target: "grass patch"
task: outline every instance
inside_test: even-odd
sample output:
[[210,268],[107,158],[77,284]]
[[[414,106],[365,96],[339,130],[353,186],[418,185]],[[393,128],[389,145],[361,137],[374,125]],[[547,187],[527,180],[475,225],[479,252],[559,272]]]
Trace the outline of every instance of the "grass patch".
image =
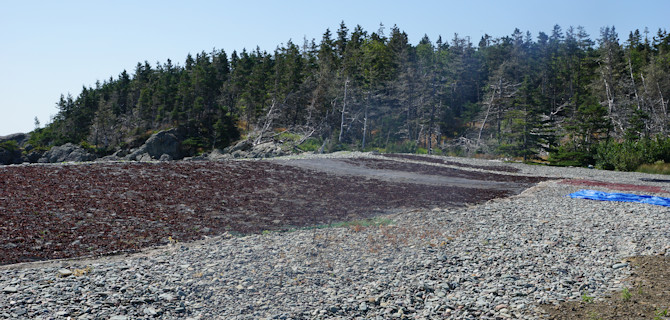
[[639,166],[636,170],[638,172],[653,174],[659,174],[670,175],[670,163],[658,162],[657,162],[653,164],[643,164]]
[[583,302],[589,303],[593,302],[594,298],[595,297],[589,296],[586,292],[582,294],[581,298]]
[[632,295],[628,288],[624,288],[621,293],[621,296],[622,300],[627,301],[629,301],[631,299]]

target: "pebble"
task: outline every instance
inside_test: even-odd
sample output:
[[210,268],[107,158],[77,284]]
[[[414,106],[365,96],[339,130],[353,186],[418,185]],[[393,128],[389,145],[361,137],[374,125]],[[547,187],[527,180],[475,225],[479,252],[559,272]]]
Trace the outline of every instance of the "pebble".
[[57,272],[60,277],[67,277],[73,274],[73,272],[68,269],[59,269]]
[[[38,319],[64,312],[62,318],[123,320],[159,317],[163,319],[346,319],[470,319],[543,318],[537,304],[579,299],[583,291],[596,298],[621,286],[631,271],[623,261],[628,256],[657,254],[670,243],[668,211],[644,204],[603,202],[566,198],[579,188],[549,180],[519,195],[464,208],[442,207],[391,214],[394,225],[359,229],[341,228],[313,229],[239,237],[227,234],[192,243],[182,243],[127,256],[115,256],[89,260],[45,263],[19,267],[7,266],[0,268],[0,318]],[[519,174],[586,179],[619,183],[655,184],[638,180],[645,174],[508,164],[523,170]],[[497,162],[474,159],[448,158],[453,161],[479,165],[501,165]],[[92,272],[74,277],[71,270],[89,268]]]
[[165,293],[158,296],[159,299],[167,301],[171,301],[175,300],[175,298],[172,294],[166,293]]
[[8,286],[3,289],[4,294],[5,293],[14,293],[18,292],[18,288],[13,286]]
[[158,311],[152,307],[148,307],[143,310],[143,313],[150,316],[154,316],[158,314]]

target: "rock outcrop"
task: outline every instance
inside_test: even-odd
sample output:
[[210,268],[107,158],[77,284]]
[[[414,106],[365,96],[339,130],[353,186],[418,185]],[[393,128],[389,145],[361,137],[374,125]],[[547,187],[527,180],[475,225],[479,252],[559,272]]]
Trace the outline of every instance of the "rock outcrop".
[[165,131],[161,131],[152,135],[144,144],[137,149],[133,151],[125,157],[126,160],[137,161],[151,161],[156,160],[167,161],[180,158],[180,152],[179,150],[180,142],[175,133],[175,130],[169,130]]
[[88,152],[80,146],[71,143],[67,143],[60,146],[53,147],[42,156],[37,162],[42,163],[76,162],[91,161],[95,160],[97,157],[93,154]]
[[0,164],[6,165],[9,164],[16,164],[23,163],[29,160],[23,155],[21,147],[26,144],[28,139],[29,139],[29,135],[24,133],[18,133],[0,137]]
[[0,136],[0,143],[6,142],[11,140],[12,141],[16,141],[19,146],[23,146],[27,142],[30,137],[30,135],[25,133],[14,133],[16,134],[12,134],[4,136]]
[[208,160],[219,160],[233,158],[266,158],[282,156],[286,154],[281,147],[281,145],[274,142],[266,142],[255,145],[251,140],[243,140],[232,146],[226,148],[221,151],[219,150],[214,150],[207,157]]
[[284,155],[284,153],[280,145],[273,142],[265,142],[267,143],[262,143],[254,146],[248,153],[248,158],[265,158],[276,157]]
[[204,153],[197,156],[184,158],[184,160],[191,161],[219,161],[238,158],[268,158],[286,155],[286,153],[282,148],[280,144],[273,142],[268,142],[255,145],[249,140],[243,140],[232,146],[227,147],[222,150],[220,149],[215,149],[208,153]]

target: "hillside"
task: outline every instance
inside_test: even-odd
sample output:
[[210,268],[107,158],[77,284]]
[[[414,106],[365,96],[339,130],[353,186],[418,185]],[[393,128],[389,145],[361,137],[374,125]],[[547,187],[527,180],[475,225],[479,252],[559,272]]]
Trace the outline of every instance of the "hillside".
[[[495,38],[485,35],[476,43],[455,35],[451,40],[422,38],[415,46],[398,27],[369,32],[358,26],[350,30],[343,22],[334,33],[327,29],[320,41],[288,42],[269,52],[255,50],[202,52],[187,56],[184,62],[137,63],[136,69],[86,87],[76,96],[61,96],[57,103],[58,112],[49,124],[32,132],[22,152],[43,152],[51,147],[69,142],[83,146],[99,156],[138,147],[153,133],[168,129],[179,131],[181,156],[193,156],[212,149],[222,149],[242,137],[258,142],[296,136],[312,150],[321,147],[327,152],[348,149],[396,152],[443,153],[460,155],[489,154],[528,159],[538,157],[560,164],[589,165],[624,170],[659,160],[670,162],[668,151],[668,101],[670,97],[670,36],[665,30],[632,32],[621,40],[614,27],[603,27],[595,40],[580,27],[564,29],[557,25],[549,33],[529,34],[517,29],[509,36]],[[621,149],[636,156],[631,159],[620,159]],[[11,151],[12,145],[2,145],[0,149]]]

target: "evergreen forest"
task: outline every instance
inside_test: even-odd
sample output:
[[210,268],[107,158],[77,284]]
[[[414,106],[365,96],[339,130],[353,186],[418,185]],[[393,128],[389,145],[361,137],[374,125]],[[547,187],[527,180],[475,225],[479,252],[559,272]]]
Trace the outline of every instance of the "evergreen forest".
[[78,96],[62,95],[57,103],[58,112],[47,125],[32,132],[30,144],[43,149],[69,142],[88,146],[102,155],[135,146],[153,132],[173,128],[180,130],[185,153],[192,155],[227,146],[243,137],[260,141],[298,135],[305,150],[369,150],[474,156],[487,155],[542,161],[562,165],[593,165],[607,169],[634,170],[638,165],[658,161],[670,162],[668,101],[670,97],[670,36],[665,30],[632,32],[620,37],[614,27],[603,27],[594,38],[581,27],[563,28],[557,25],[548,33],[533,34],[516,29],[508,36],[496,38],[484,34],[477,43],[456,34],[450,39],[423,37],[415,46],[397,26],[369,32],[358,26],[350,30],[343,21],[335,33],[327,29],[320,40],[288,41],[269,53],[259,49],[228,52],[217,50],[188,55],[183,63],[172,62],[138,63],[135,69],[82,89]]

